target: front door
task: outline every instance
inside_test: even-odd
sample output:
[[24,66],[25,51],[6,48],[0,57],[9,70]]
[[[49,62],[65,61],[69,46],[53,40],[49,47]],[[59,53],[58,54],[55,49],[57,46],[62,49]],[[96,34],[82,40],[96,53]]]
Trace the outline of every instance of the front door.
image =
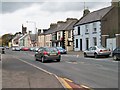
[[80,51],[82,51],[82,39],[80,39]]
[[86,38],[86,49],[90,48],[89,47],[89,40],[90,39]]

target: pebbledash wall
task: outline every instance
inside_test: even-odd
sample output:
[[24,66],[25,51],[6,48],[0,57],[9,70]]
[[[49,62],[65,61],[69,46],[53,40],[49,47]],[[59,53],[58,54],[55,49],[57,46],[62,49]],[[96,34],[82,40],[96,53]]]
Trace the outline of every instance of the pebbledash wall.
[[[82,25],[77,25],[79,26],[74,27],[74,50],[77,51],[82,51],[87,49],[87,47],[90,48],[88,47],[95,46],[94,39],[92,38],[96,38],[96,44],[97,46],[101,45],[101,22],[100,21],[96,21],[96,22],[87,23]],[[80,27],[80,35],[78,35],[78,27]],[[94,24],[92,23],[95,23],[96,31],[94,31]],[[77,38],[78,42],[78,47],[75,45],[77,45],[76,40]],[[86,30],[86,24],[87,25],[88,33]],[[87,45],[86,39],[88,39],[88,43]]]

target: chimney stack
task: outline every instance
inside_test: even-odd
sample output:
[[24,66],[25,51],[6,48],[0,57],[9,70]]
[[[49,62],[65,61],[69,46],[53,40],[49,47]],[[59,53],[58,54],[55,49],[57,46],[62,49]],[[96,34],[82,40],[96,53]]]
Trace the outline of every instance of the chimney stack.
[[50,28],[54,28],[58,25],[55,23],[51,23],[50,26]]
[[90,13],[89,9],[85,9],[83,12],[83,17]]

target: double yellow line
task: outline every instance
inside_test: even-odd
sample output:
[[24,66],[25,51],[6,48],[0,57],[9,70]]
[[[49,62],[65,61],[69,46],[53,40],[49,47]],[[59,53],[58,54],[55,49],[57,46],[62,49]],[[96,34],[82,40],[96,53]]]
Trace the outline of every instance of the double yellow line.
[[[69,85],[70,84],[65,81],[67,81],[71,83],[73,83],[73,81],[69,79],[65,78],[63,78],[59,77],[59,80],[62,84],[66,90],[74,90],[74,88]],[[94,90],[92,89],[91,88],[84,85],[80,85],[80,88],[83,88],[87,90]]]
[[73,90],[73,88],[64,80],[67,80],[71,82],[72,82],[72,81],[66,78],[63,78],[59,77],[59,79],[65,88],[69,90]]

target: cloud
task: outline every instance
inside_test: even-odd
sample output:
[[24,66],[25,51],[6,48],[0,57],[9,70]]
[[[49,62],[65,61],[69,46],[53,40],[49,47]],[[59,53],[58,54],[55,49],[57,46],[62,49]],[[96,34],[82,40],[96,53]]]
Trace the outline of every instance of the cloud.
[[[41,29],[45,28],[44,29],[49,28],[49,25],[52,23],[56,23],[58,21],[65,21],[67,17],[68,18],[75,18],[80,19],[82,16],[84,7],[84,3],[82,2],[59,2],[57,1],[53,2],[49,2],[45,1],[45,2],[13,2],[1,2],[5,4],[4,5],[2,4],[3,9],[1,10],[5,13],[0,14],[1,18],[0,21],[2,21],[2,23],[0,25],[2,25],[1,29],[0,30],[0,36],[1,34],[10,33],[15,33],[19,31],[21,31],[22,27],[21,29],[22,24],[26,25],[27,27],[26,21],[32,21],[36,22],[36,24],[37,28]],[[102,8],[110,5],[110,3],[106,3],[100,2],[102,3],[96,2],[88,2],[90,3],[86,3],[86,8],[87,6],[90,10],[91,11],[95,10],[100,9]],[[29,24],[30,26],[30,23]]]
[[63,12],[76,11],[80,11],[84,9],[84,6],[86,8],[93,9],[102,5],[103,6],[108,6],[109,2],[86,2],[88,3],[80,2],[68,2],[70,3],[66,2],[59,2],[61,3],[55,2],[50,2],[48,3],[49,2],[42,4],[41,10],[42,10],[54,13],[57,12]]
[[[30,7],[31,5],[35,3],[36,2],[2,2],[2,11],[3,15],[5,13],[12,13],[18,10]],[[43,2],[39,3],[41,2],[38,3],[41,4]]]

